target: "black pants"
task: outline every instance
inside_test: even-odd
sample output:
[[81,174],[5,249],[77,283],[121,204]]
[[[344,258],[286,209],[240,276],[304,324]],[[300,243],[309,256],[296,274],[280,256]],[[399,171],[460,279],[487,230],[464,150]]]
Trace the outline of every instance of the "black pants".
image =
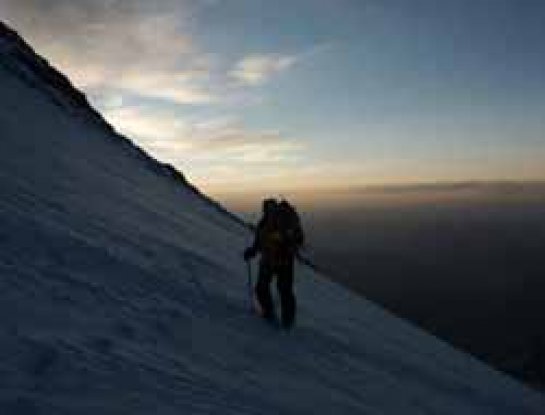
[[296,300],[293,292],[294,270],[294,264],[293,260],[279,265],[271,263],[265,260],[261,260],[259,268],[259,275],[255,290],[257,298],[263,311],[263,317],[270,319],[275,317],[274,305],[272,299],[270,289],[270,284],[274,276],[276,276],[276,281],[281,303],[281,321],[284,326],[289,327],[294,323],[296,310]]

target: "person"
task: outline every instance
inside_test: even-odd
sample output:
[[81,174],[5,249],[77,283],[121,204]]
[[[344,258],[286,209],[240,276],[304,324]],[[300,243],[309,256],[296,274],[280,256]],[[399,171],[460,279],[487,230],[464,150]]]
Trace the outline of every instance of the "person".
[[271,282],[275,275],[281,306],[281,322],[284,328],[289,328],[294,324],[296,311],[296,299],[293,291],[295,258],[304,238],[298,214],[293,206],[284,200],[278,202],[272,198],[263,200],[263,215],[256,228],[253,245],[244,250],[244,259],[248,261],[259,253],[260,257],[258,279],[254,290],[259,312],[265,319],[276,322],[276,315],[270,289]]

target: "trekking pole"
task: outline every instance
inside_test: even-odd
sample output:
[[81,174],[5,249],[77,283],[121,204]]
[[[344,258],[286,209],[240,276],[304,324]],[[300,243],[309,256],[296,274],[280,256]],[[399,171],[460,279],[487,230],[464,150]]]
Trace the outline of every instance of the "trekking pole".
[[247,284],[249,308],[251,312],[253,308],[252,305],[253,303],[252,298],[253,300],[252,278],[251,263],[248,259],[246,262],[247,266],[247,275],[248,273]]

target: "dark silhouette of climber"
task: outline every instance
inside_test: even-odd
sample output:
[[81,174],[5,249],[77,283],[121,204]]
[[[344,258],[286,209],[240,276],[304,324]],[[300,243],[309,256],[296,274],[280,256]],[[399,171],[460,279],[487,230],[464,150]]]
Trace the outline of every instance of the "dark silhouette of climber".
[[281,308],[281,322],[284,328],[289,328],[294,324],[296,311],[296,299],[293,291],[294,273],[294,262],[299,248],[302,244],[304,238],[298,214],[293,206],[283,199],[279,204],[275,199],[270,198],[263,201],[263,215],[257,226],[253,245],[245,250],[243,258],[247,261],[259,253],[260,257],[258,280],[255,287],[255,292],[257,303],[257,310],[261,316],[270,321],[276,321],[276,316],[270,290],[270,283],[275,275],[277,279],[277,288],[280,296]]

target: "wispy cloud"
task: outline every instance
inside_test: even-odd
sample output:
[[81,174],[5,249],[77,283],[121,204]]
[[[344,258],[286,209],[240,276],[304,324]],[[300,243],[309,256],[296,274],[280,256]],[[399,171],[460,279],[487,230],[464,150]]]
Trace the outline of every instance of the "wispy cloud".
[[278,130],[253,130],[246,127],[239,119],[232,117],[224,117],[195,123],[193,132],[196,138],[194,142],[196,147],[204,149],[240,149],[245,150],[252,149],[263,148],[270,146],[278,147],[281,146],[293,147],[291,140],[285,139]]
[[88,90],[120,90],[143,97],[160,98],[182,104],[199,104],[211,102],[216,98],[208,85],[210,58],[198,49],[184,27],[184,7],[166,2],[155,8],[146,7],[143,3],[118,0],[99,0],[92,2],[21,0],[5,0],[0,7],[3,15],[48,58],[72,79],[77,86]]
[[122,106],[110,108],[104,111],[105,118],[123,134],[130,137],[135,138],[146,146],[153,145],[157,146],[160,145],[170,150],[179,150],[181,147],[186,148],[190,145],[185,142],[190,139],[192,128],[190,122],[178,116],[172,112],[149,107],[143,107],[122,105]]
[[239,85],[250,87],[262,84],[268,81],[275,76],[291,68],[295,65],[302,61],[306,61],[324,52],[331,50],[335,44],[330,42],[317,44],[307,49],[294,54],[268,53],[257,53],[246,55],[235,63],[227,75]]
[[295,64],[297,60],[295,56],[268,54],[253,54],[243,58],[235,64],[229,75],[239,83],[252,86],[261,84],[265,82],[275,75],[286,70]]
[[223,117],[204,119],[198,119],[181,116],[172,111],[154,108],[132,107],[124,106],[106,110],[105,115],[108,120],[119,128],[122,133],[132,137],[136,137],[143,147],[164,159],[178,161],[191,155],[191,159],[205,161],[210,164],[221,165],[232,163],[236,165],[281,165],[293,162],[299,158],[302,151],[302,145],[294,139],[286,137],[276,130],[262,130],[249,128],[237,117]]

